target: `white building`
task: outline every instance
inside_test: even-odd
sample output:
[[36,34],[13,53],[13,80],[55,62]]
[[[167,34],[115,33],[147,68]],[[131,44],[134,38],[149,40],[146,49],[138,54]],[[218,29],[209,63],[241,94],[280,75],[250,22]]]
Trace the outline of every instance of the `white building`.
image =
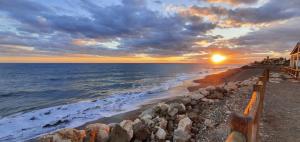
[[293,50],[290,54],[291,55],[290,62],[290,67],[295,70],[298,71],[300,70],[300,43],[299,41]]

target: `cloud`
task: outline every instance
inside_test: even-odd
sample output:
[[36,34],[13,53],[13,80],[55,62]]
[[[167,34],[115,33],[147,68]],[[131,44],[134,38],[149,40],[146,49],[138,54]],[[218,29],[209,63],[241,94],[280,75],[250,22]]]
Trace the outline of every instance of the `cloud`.
[[[286,49],[282,48],[289,46],[295,43],[300,35],[296,31],[300,30],[297,25],[299,23],[300,9],[299,10],[300,0],[295,0],[283,1],[277,0],[270,0],[262,5],[255,7],[248,6],[258,2],[255,0],[205,0],[206,4],[199,2],[199,4],[184,6],[173,5],[169,3],[166,7],[176,7],[174,11],[170,12],[162,12],[149,7],[146,0],[121,0],[117,3],[103,5],[91,0],[53,3],[47,4],[41,1],[32,1],[16,0],[14,1],[0,1],[0,20],[6,28],[0,28],[0,35],[1,55],[4,56],[23,54],[30,55],[51,55],[56,56],[69,54],[74,55],[109,56],[113,57],[120,56],[125,56],[146,55],[150,57],[158,57],[179,56],[198,59],[209,55],[204,53],[211,53],[218,50],[235,56],[246,55],[243,53],[272,53],[269,51],[278,52]],[[255,31],[234,39],[225,39],[221,36],[217,35],[213,36],[209,34],[213,29],[234,28],[243,26],[254,27]],[[220,4],[210,4],[215,2],[220,3],[228,3],[235,6]],[[154,6],[161,5],[161,1],[154,1]],[[73,10],[69,4],[77,6]],[[15,47],[4,46],[2,45],[10,45]],[[20,46],[19,48],[14,45]]]
[[213,3],[226,3],[235,5],[244,4],[252,4],[257,2],[259,0],[205,0],[205,1]]
[[[78,52],[82,52],[81,48],[90,50],[83,53],[87,53],[99,54],[118,55],[115,52],[131,54],[133,52],[164,56],[171,55],[180,55],[194,50],[193,47],[195,41],[211,39],[213,37],[205,35],[206,31],[213,29],[216,25],[204,20],[200,17],[192,16],[186,16],[176,13],[173,15],[165,16],[155,11],[147,9],[146,2],[138,0],[123,0],[122,4],[103,7],[96,4],[90,1],[85,1],[80,3],[81,9],[90,14],[84,17],[68,15],[61,13],[57,13],[52,9],[31,1],[22,1],[18,0],[13,2],[6,1],[1,3],[1,10],[8,14],[7,15],[23,24],[23,25],[16,28],[25,33],[35,33],[39,35],[47,37],[46,41],[42,44],[38,42],[39,38],[28,41],[32,44],[45,45],[51,46],[52,50],[62,52],[74,52],[75,48]],[[117,44],[119,50],[113,52],[109,51],[103,51],[103,49],[98,49],[99,51],[95,52],[97,49],[88,47],[96,47],[89,44],[85,44],[87,47],[85,48],[78,44],[73,44],[74,39],[84,39],[113,41],[117,38],[121,39]],[[104,48],[108,43],[103,44],[97,43],[98,47],[101,44]],[[17,7],[12,7],[12,2],[16,5],[22,5]],[[60,37],[59,44],[55,40]],[[81,47],[70,48],[69,46],[77,46]],[[38,48],[46,48],[43,46],[38,46]],[[109,46],[116,48],[116,46]],[[198,37],[200,34],[201,38]]]
[[204,7],[194,6],[188,9],[186,12],[192,15],[197,15],[201,17],[206,17],[210,20],[217,23],[219,27],[228,27],[251,26],[265,26],[273,22],[285,20],[295,17],[300,16],[300,10],[297,5],[300,5],[300,1],[296,0],[291,0],[284,2],[277,0],[271,0],[259,7],[237,8],[233,9],[221,7],[211,6],[213,7]]

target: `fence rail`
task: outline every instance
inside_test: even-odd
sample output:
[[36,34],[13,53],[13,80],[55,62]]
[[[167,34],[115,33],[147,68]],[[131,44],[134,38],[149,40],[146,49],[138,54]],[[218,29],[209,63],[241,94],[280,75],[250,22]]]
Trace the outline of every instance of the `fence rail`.
[[298,78],[300,73],[300,69],[297,70],[297,69],[289,67],[284,67],[280,69],[284,72],[285,72],[290,75],[296,78]]
[[226,142],[256,142],[258,133],[260,118],[261,115],[263,110],[263,105],[266,86],[266,84],[269,79],[269,69],[265,69],[263,73],[259,78],[259,79],[255,85],[253,85],[253,90],[251,98],[246,108],[245,109],[243,114],[233,113],[230,117],[230,124],[231,132],[227,138]]

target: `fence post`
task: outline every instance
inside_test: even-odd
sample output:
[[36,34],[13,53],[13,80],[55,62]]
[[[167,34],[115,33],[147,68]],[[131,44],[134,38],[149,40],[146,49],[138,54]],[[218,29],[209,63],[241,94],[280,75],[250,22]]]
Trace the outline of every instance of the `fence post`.
[[235,131],[242,133],[246,138],[248,142],[251,142],[252,136],[252,128],[251,126],[253,122],[253,119],[250,117],[246,117],[242,115],[236,113],[232,113],[231,115],[230,122],[230,127],[232,132]]

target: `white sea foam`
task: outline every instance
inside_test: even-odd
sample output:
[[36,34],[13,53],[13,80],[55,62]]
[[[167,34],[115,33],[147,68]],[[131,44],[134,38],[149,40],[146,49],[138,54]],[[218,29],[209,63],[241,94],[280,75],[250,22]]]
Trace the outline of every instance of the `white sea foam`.
[[[0,141],[22,141],[30,139],[43,134],[55,131],[62,128],[69,127],[76,127],[82,125],[87,122],[99,119],[99,118],[112,116],[118,114],[136,109],[143,104],[148,101],[152,99],[156,99],[159,97],[167,97],[167,93],[161,93],[179,85],[184,81],[190,79],[197,77],[202,77],[222,70],[218,70],[204,70],[200,72],[192,74],[178,74],[177,77],[150,89],[141,91],[142,92],[137,91],[128,93],[114,94],[102,99],[85,101],[69,104],[47,108],[36,110],[29,112],[24,113],[20,113],[5,117],[0,119]],[[226,69],[222,69],[223,72]]]

